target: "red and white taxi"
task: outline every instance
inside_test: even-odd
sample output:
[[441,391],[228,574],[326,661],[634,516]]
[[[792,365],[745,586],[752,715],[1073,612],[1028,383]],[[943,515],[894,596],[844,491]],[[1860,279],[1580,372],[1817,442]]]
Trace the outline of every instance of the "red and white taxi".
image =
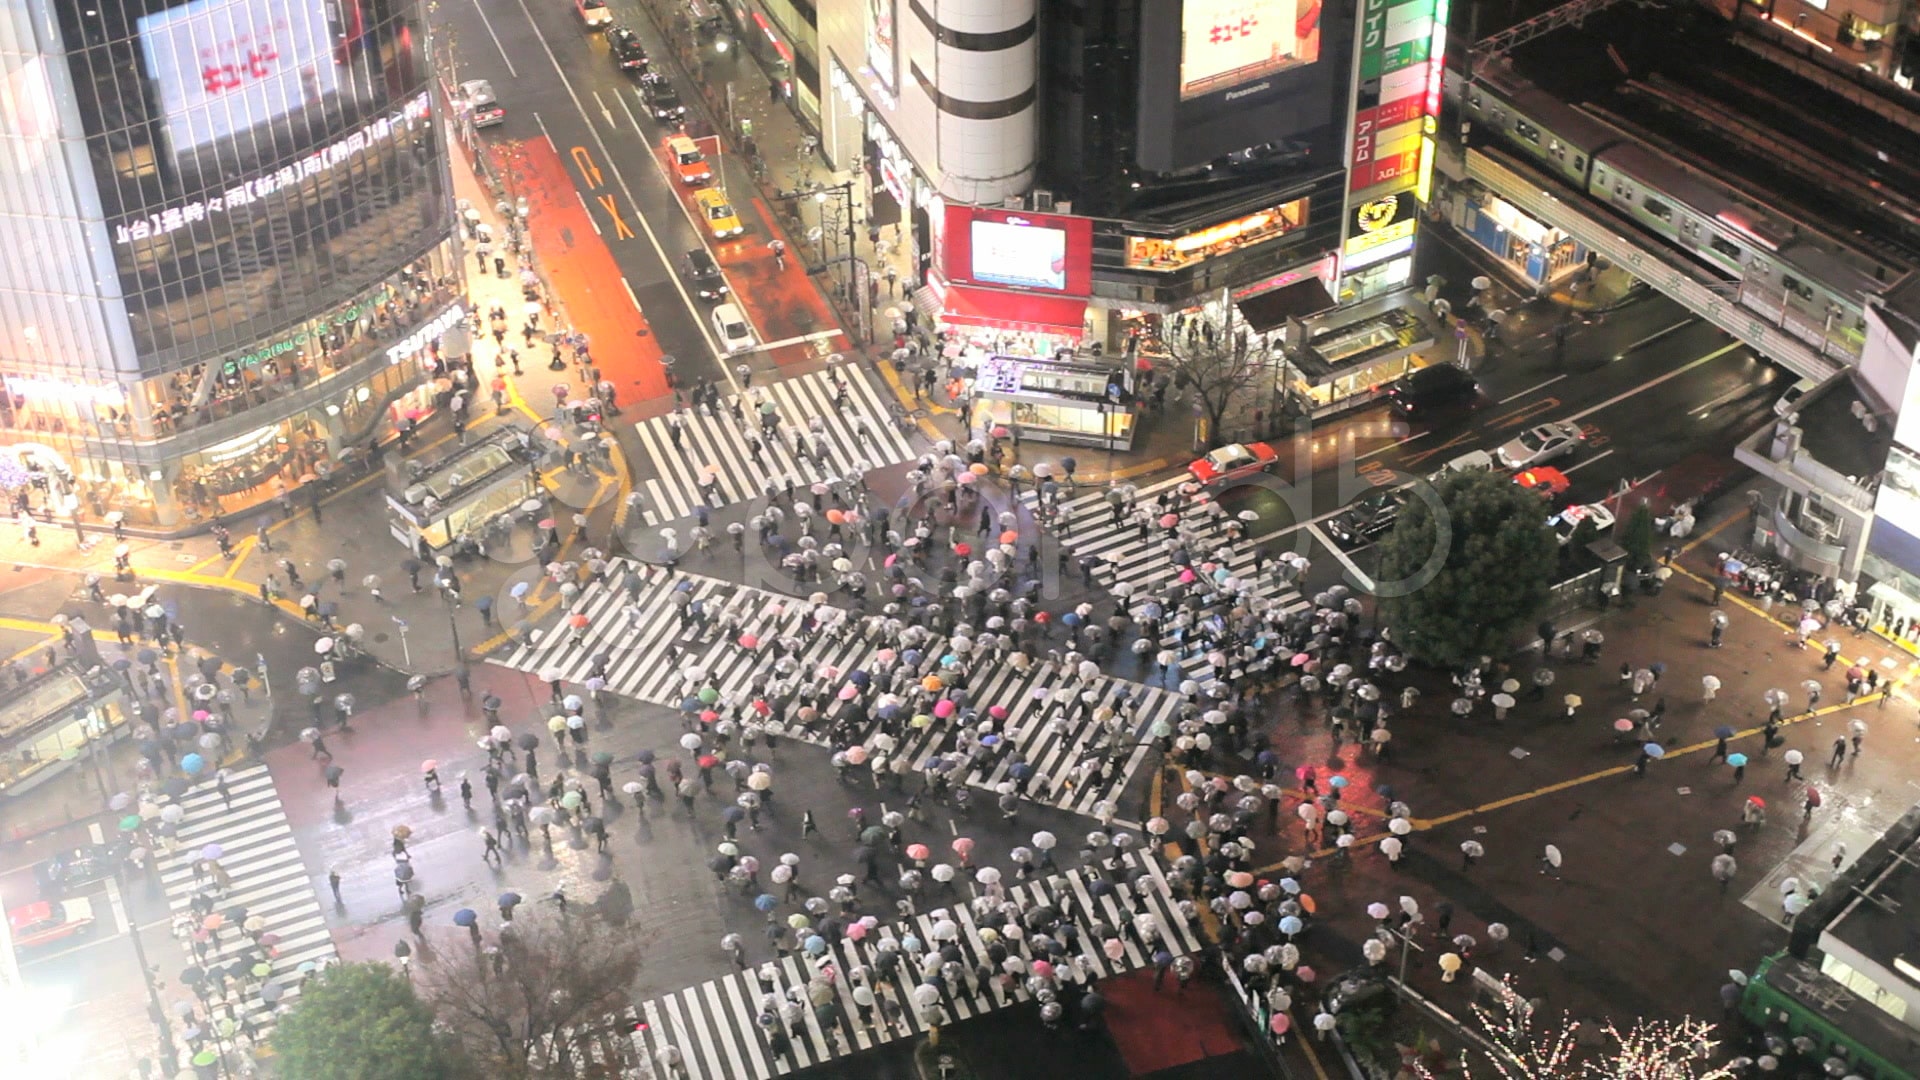
[[1269,444],[1261,442],[1231,444],[1215,449],[1202,458],[1191,463],[1187,468],[1193,479],[1203,485],[1218,484],[1264,472],[1271,468],[1277,460],[1278,454]]

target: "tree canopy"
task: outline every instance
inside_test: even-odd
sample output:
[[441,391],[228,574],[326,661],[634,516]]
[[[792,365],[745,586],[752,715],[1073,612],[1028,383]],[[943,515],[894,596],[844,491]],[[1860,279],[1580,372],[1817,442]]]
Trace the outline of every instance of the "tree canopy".
[[1456,474],[1441,481],[1437,489],[1419,487],[1383,544],[1377,585],[1384,617],[1401,645],[1421,662],[1448,667],[1466,666],[1482,655],[1499,656],[1509,648],[1514,631],[1530,622],[1547,599],[1549,580],[1557,560],[1558,541],[1546,524],[1547,510],[1541,498],[1498,472]]
[[462,1075],[444,1039],[433,1030],[434,1017],[404,976],[386,963],[347,963],[325,968],[310,978],[271,1035],[279,1073],[293,1080],[447,1080]]

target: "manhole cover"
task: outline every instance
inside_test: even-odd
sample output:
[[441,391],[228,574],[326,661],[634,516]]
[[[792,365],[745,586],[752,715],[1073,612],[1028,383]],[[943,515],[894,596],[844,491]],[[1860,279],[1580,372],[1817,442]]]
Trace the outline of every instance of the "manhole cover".
[[389,640],[389,635],[383,631],[372,636],[375,643],[384,643]]

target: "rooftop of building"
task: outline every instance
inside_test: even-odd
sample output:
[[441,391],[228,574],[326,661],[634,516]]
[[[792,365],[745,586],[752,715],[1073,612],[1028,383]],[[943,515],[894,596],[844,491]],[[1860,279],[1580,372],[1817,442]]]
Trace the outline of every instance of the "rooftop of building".
[[1847,73],[1795,58],[1778,47],[1770,27],[1728,23],[1692,5],[1619,4],[1514,47],[1507,55],[1516,72],[1552,94],[1778,209],[1802,224],[1896,267],[1920,267],[1920,129],[1905,91],[1886,83],[1883,97]]
[[1823,940],[1834,939],[1920,989],[1920,921],[1914,914],[1920,911],[1920,836],[1904,822],[1881,839],[1891,847],[1884,858],[1873,861],[1882,868],[1861,880],[1849,881],[1854,893],[1826,925]]
[[[1894,425],[1891,417],[1874,413],[1869,403],[1872,399],[1864,394],[1854,381],[1858,377],[1850,373],[1804,400],[1797,414],[1802,436],[1802,447],[1821,465],[1862,483],[1884,470],[1892,444]],[[1873,419],[1871,431],[1857,411]]]

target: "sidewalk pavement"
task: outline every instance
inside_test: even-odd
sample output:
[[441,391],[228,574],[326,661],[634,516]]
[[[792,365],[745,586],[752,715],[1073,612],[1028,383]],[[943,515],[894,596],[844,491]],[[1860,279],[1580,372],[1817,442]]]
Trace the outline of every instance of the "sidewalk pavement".
[[[1842,633],[1843,659],[1828,672],[1817,647],[1800,650],[1772,615],[1728,592],[1720,608],[1731,620],[1721,649],[1707,648],[1712,588],[1697,570],[1745,513],[1743,503],[1704,522],[1663,593],[1562,621],[1561,631],[1597,628],[1605,638],[1598,664],[1555,658],[1546,664],[1558,675],[1541,702],[1525,691],[1504,719],[1482,702],[1468,718],[1452,717],[1446,705],[1457,693],[1437,672],[1415,678],[1425,696],[1395,724],[1391,756],[1384,760],[1332,740],[1322,704],[1289,697],[1268,737],[1286,778],[1307,767],[1325,792],[1332,774],[1348,777],[1341,804],[1354,818],[1357,842],[1347,866],[1309,844],[1292,805],[1303,793],[1295,782],[1277,829],[1262,832],[1265,876],[1297,875],[1317,902],[1319,918],[1299,944],[1323,972],[1363,966],[1358,944],[1376,928],[1366,905],[1411,895],[1425,914],[1409,957],[1411,985],[1457,1016],[1469,1016],[1473,967],[1515,976],[1521,993],[1578,1016],[1717,1015],[1718,991],[1728,969],[1743,969],[1784,944],[1776,885],[1786,866],[1821,884],[1830,879],[1831,839],[1883,829],[1910,803],[1901,793],[1920,762],[1920,744],[1910,737],[1915,715],[1904,690],[1847,703],[1841,672],[1856,661],[1898,681],[1914,674],[1912,658],[1881,637]],[[1614,719],[1664,702],[1663,756],[1635,775],[1639,740],[1614,732]],[[1410,804],[1414,826],[1397,869],[1378,852],[1390,798]],[[1763,748],[1764,692],[1777,687],[1791,696],[1778,753]],[[1725,894],[1709,872],[1719,830],[1735,830],[1739,872]],[[1666,666],[1657,686],[1636,702],[1617,675],[1620,663]],[[1459,933],[1477,939],[1459,980],[1442,981],[1436,961]],[[1857,718],[1868,726],[1863,752],[1828,767],[1831,743]],[[1536,644],[1511,657],[1512,675],[1525,688],[1543,660]],[[1715,730],[1734,728],[1727,748],[1750,759],[1743,777],[1717,757]],[[1751,794],[1768,801],[1768,821],[1757,829],[1740,826],[1741,806]],[[1788,779],[1779,755],[1792,748],[1804,753],[1803,779]],[[1810,711],[1801,682],[1820,679],[1826,693]],[[1563,852],[1564,865],[1549,869],[1541,857],[1547,843]],[[1470,839],[1486,852],[1469,866],[1460,849]],[[1810,788],[1820,790],[1824,805],[1808,813],[1802,806]],[[1181,789],[1177,771],[1162,784],[1165,803]],[[1297,874],[1282,864],[1292,854],[1310,860]],[[1702,680],[1711,674],[1722,684],[1709,700]],[[1503,944],[1488,933],[1496,921],[1509,932]],[[1582,698],[1570,719],[1564,696]]]

